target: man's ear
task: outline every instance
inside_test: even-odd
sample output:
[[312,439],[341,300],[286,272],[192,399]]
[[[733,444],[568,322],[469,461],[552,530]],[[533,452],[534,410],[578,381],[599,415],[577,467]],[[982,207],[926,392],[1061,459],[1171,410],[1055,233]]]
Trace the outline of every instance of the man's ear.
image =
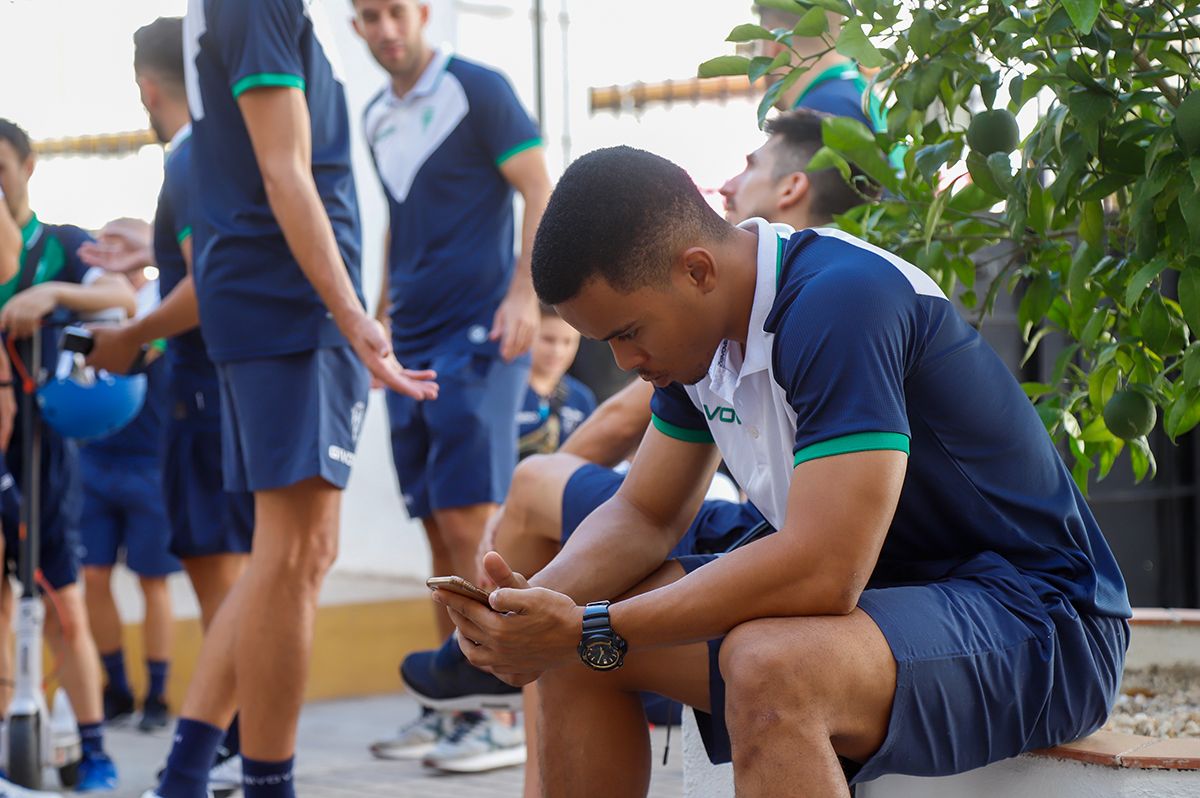
[[698,290],[702,293],[708,293],[715,289],[717,282],[717,266],[711,251],[703,247],[693,247],[684,251],[678,260],[677,273],[682,277],[686,284]]
[[778,205],[781,210],[791,209],[807,199],[811,186],[811,182],[807,172],[793,172],[783,177],[778,184]]

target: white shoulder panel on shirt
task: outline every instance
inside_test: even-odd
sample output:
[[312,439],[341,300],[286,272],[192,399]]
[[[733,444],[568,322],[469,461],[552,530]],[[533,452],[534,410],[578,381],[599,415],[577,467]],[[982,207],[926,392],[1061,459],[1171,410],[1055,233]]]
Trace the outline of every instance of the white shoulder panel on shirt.
[[892,264],[904,275],[918,295],[928,296],[945,299],[945,294],[930,276],[914,265],[894,254],[851,235],[839,229],[830,227],[810,228],[819,235],[835,238],[875,254]]
[[465,90],[455,76],[447,72],[441,75],[436,89],[429,94],[408,100],[398,100],[388,90],[372,104],[365,117],[365,132],[376,161],[381,180],[396,203],[404,202],[420,169],[467,116],[469,106]]

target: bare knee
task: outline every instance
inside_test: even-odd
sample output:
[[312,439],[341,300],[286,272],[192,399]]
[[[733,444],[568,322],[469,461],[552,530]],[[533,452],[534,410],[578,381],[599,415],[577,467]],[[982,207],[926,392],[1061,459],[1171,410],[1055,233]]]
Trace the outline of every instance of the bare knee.
[[731,735],[744,738],[766,733],[784,723],[786,718],[800,712],[806,716],[806,724],[820,723],[820,705],[821,681],[818,675],[821,650],[814,646],[796,645],[795,633],[786,638],[774,633],[771,620],[744,622],[727,635],[720,649],[720,670],[726,684],[726,716]]
[[87,594],[89,598],[93,598],[111,593],[110,581],[112,573],[112,569],[108,567],[85,566],[82,570]]

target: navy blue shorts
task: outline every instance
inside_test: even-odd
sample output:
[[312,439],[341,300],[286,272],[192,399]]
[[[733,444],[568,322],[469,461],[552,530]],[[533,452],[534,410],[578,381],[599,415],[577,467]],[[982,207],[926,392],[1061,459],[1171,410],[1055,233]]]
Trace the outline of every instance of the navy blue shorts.
[[[672,559],[687,555],[719,553],[727,550],[750,530],[764,521],[763,516],[749,503],[710,500],[703,503],[697,515],[667,558]],[[562,540],[564,544],[586,516],[616,493],[625,476],[609,468],[589,463],[577,469],[568,480],[564,490],[562,502]]]
[[119,458],[99,452],[90,452],[85,448],[81,453],[81,471],[83,490],[83,507],[79,525],[82,548],[82,561],[85,566],[112,567],[123,549],[125,564],[140,577],[164,577],[181,569],[179,562],[169,551],[170,531],[163,500],[161,463],[157,457]]
[[[962,564],[942,579],[928,584],[869,587],[862,594],[858,605],[880,627],[897,662],[897,686],[886,737],[879,750],[852,775],[851,784],[868,781],[890,773],[924,776],[951,775],[1031,750],[1049,747],[1090,734],[1105,722],[1118,691],[1129,635],[1128,622],[1123,618],[1083,615],[1050,591],[1035,592],[1033,583],[999,556],[988,551]],[[731,761],[730,742],[725,725],[725,685],[719,669],[720,639],[709,641],[711,714],[694,712],[710,759],[714,763]],[[680,562],[688,573],[713,560],[713,556],[681,557]]]
[[[43,428],[43,446],[41,455],[39,568],[49,584],[57,590],[76,583],[79,575],[80,559],[78,528],[81,500],[78,478],[78,453],[74,443]],[[15,432],[0,472],[0,524],[3,528],[6,573],[16,574],[19,554],[19,530],[21,491],[14,475],[21,475],[21,444]]]
[[163,463],[163,485],[171,532],[170,552],[182,559],[222,554],[248,553],[251,549],[254,521],[253,494],[246,492],[227,493],[223,486],[220,392],[215,379],[199,378],[172,372],[170,417],[166,424]]
[[225,489],[233,493],[280,489],[317,476],[339,489],[346,486],[355,457],[357,440],[365,413],[369,384],[368,372],[348,346],[320,348],[298,353],[216,364],[221,390],[222,463]]
[[411,518],[427,518],[435,511],[504,501],[517,461],[517,414],[527,390],[530,362],[527,355],[511,363],[491,354],[463,352],[405,364],[408,368],[437,370],[440,390],[437,400],[421,402],[391,392],[387,394],[393,459],[406,509]]

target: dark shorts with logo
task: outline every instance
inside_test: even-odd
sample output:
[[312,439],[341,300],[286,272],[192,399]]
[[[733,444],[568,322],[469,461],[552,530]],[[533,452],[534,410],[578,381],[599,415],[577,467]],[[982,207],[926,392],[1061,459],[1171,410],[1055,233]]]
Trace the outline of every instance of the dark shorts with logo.
[[[887,640],[897,664],[897,687],[884,744],[867,762],[846,767],[852,784],[891,773],[933,777],[963,772],[1034,749],[1049,747],[1090,734],[1105,722],[1117,694],[1129,636],[1127,619],[1081,614],[1060,598],[1038,594],[1020,571],[990,551],[965,562],[943,578],[930,584],[871,586],[862,593],[858,606],[878,625]],[[709,642],[711,714],[694,711],[710,760],[715,763],[731,761],[731,744],[725,724],[725,684],[718,665],[722,638]],[[688,574],[714,560],[713,554],[678,558]]]

